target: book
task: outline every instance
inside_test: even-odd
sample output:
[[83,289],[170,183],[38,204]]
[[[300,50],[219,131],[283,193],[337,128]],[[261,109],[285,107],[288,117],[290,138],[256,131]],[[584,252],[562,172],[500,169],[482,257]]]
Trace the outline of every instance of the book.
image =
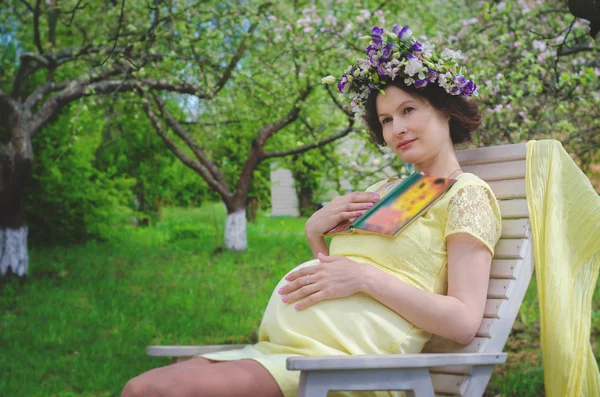
[[407,177],[386,183],[373,192],[379,194],[380,200],[372,207],[359,217],[346,220],[337,225],[325,234],[329,236],[341,234],[377,234],[391,236],[396,236],[404,230],[416,219],[426,213],[429,208],[442,197],[447,190],[455,183],[457,179],[427,176],[414,172]]

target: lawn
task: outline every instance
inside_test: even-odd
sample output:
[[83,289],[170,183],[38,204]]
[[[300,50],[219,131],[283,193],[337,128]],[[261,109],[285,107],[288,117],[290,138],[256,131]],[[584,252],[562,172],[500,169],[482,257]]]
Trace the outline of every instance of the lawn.
[[[126,380],[150,368],[168,364],[169,359],[145,357],[144,348],[150,344],[191,344],[246,343],[253,341],[265,306],[275,284],[288,270],[312,256],[303,236],[304,219],[259,217],[258,221],[248,225],[249,249],[244,253],[232,253],[221,250],[225,212],[219,203],[197,209],[165,209],[159,222],[150,228],[115,227],[114,238],[106,242],[91,242],[80,246],[35,248],[30,251],[30,275],[24,283],[13,279],[0,285],[0,397],[39,396],[118,396]],[[536,289],[532,283],[505,351],[510,352],[508,364],[498,368],[488,388],[488,396],[539,396],[543,394],[543,371],[541,367]],[[600,330],[600,300],[596,292],[593,322],[594,342]]]

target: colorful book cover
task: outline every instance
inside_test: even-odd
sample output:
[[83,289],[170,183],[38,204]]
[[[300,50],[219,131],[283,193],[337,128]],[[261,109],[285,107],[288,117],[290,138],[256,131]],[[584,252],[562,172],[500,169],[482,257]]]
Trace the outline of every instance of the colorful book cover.
[[382,198],[373,207],[358,218],[348,220],[341,223],[325,234],[328,235],[358,233],[379,234],[394,236],[398,234],[417,218],[425,213],[429,207],[433,204],[455,183],[457,179],[426,176],[417,173],[413,173],[403,180],[397,180],[385,184],[375,191]]

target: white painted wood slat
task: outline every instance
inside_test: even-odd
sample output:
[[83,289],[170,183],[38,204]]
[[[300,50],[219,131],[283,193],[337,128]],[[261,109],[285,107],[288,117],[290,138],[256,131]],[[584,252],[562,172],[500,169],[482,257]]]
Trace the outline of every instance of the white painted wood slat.
[[528,218],[522,218],[520,219],[504,219],[502,222],[502,229],[501,238],[528,238],[530,233],[529,226],[529,222]]
[[431,378],[434,388],[435,392],[441,393],[445,393],[457,395],[462,395],[468,385],[469,377],[459,375],[441,374],[437,374],[433,373],[435,374],[431,374]]
[[484,318],[481,324],[477,333],[478,338],[479,337],[485,337],[489,338],[492,336],[492,332],[494,325],[498,320],[494,319]]
[[514,199],[510,200],[499,200],[498,202],[500,209],[501,215],[503,219],[510,218],[528,218],[529,214],[526,199]]
[[526,240],[520,239],[500,239],[495,248],[495,252],[494,259],[521,259],[524,257],[526,244]]
[[509,299],[515,285],[515,281],[508,279],[492,279],[489,281],[488,288],[487,297],[490,299]]
[[514,180],[506,180],[490,182],[489,185],[492,191],[497,199],[503,199],[526,198],[526,188],[525,179],[516,179]]
[[486,163],[504,161],[524,160],[526,157],[526,143],[518,143],[509,145],[495,146],[457,151],[457,159],[461,165],[468,165]]
[[505,180],[510,179],[521,179],[525,177],[525,160],[520,160],[518,161],[511,161],[499,163],[484,164],[467,166],[462,166],[462,171],[472,173],[487,182]]
[[522,264],[522,260],[506,259],[493,259],[492,262],[490,278],[495,279],[516,279],[517,275]]
[[445,339],[436,335],[432,335],[431,339],[425,346],[423,350],[424,353],[445,353],[449,352],[456,353],[477,353],[485,350],[489,342],[489,338],[480,338],[476,337],[469,345],[462,345]]
[[484,318],[501,318],[506,310],[507,305],[507,301],[502,299],[487,299],[484,314]]
[[473,366],[459,365],[455,366],[447,366],[433,367],[430,369],[430,373],[448,374],[461,375],[471,375]]

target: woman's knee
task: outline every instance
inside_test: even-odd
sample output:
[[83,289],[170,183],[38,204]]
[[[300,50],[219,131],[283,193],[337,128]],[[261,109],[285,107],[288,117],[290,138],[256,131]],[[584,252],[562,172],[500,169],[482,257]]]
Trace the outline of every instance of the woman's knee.
[[144,397],[144,392],[146,388],[146,381],[139,376],[129,380],[125,385],[121,392],[121,397]]
[[167,397],[170,393],[170,389],[169,382],[165,382],[165,379],[152,379],[139,376],[128,381],[121,392],[121,397]]

